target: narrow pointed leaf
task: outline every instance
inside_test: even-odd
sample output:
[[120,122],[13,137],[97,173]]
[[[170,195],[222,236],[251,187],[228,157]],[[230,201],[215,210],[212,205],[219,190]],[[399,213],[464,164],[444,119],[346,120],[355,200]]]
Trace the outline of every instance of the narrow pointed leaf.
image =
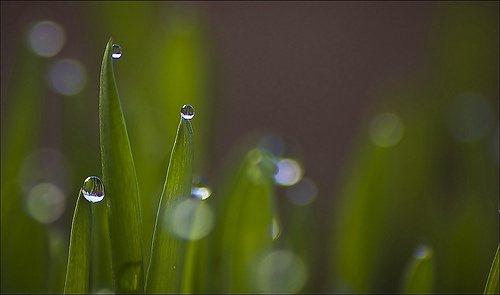
[[430,247],[426,246],[420,246],[415,252],[413,256],[406,269],[404,277],[403,286],[403,293],[419,293],[421,294],[433,292],[433,288],[435,276],[434,271],[434,266],[433,251]]
[[179,124],[170,159],[165,182],[158,209],[153,236],[150,263],[147,276],[146,293],[180,293],[184,256],[187,243],[172,234],[166,221],[175,203],[185,197],[190,196],[191,191],[194,150],[194,139],[192,127],[188,120],[181,119]]
[[112,259],[112,268],[115,291],[122,293],[142,293],[144,288],[144,280],[143,257],[141,239],[141,225],[137,179],[131,150],[125,123],[114,77],[112,54],[113,41],[110,37],[105,50],[101,69],[99,109],[101,155],[103,180],[105,185],[108,214],[108,221]]
[[485,287],[484,294],[499,294],[499,247],[497,247],[496,255],[495,255],[490,271],[487,282]]
[[75,209],[71,229],[68,259],[64,289],[64,293],[69,294],[79,293],[80,294],[89,292],[89,283],[92,239],[91,241],[92,229],[92,204],[85,199],[80,190]]

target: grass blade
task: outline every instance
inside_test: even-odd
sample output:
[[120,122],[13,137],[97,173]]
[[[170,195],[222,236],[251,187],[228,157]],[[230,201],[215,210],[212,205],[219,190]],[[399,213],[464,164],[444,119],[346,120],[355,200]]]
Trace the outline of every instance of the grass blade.
[[434,279],[434,268],[433,251],[430,247],[426,246],[419,246],[413,255],[412,259],[407,266],[405,273],[403,284],[402,292],[407,293],[419,293],[421,294],[430,293],[433,291]]
[[499,294],[499,247],[497,247],[496,255],[495,255],[490,271],[487,282],[485,287],[484,294]]
[[112,259],[112,268],[115,291],[122,293],[142,293],[144,289],[144,280],[143,257],[141,239],[141,225],[137,179],[129,141],[121,106],[117,91],[111,55],[113,42],[112,37],[107,44],[102,63],[100,82],[99,114],[100,122],[100,138],[103,181],[106,189],[106,198],[108,213],[108,220]]
[[270,153],[256,147],[248,152],[237,172],[226,181],[217,195],[215,191],[209,201],[217,201],[216,208],[217,219],[211,241],[213,249],[211,256],[213,266],[213,278],[223,278],[212,292],[227,292],[231,293],[252,292],[258,291],[252,284],[253,278],[249,275],[258,256],[271,249],[273,240],[271,234],[272,219],[275,215],[273,179],[273,164]]
[[181,118],[178,128],[171,155],[164,185],[158,209],[153,236],[150,262],[147,276],[146,293],[179,293],[183,267],[184,254],[186,250],[186,242],[170,234],[168,226],[164,221],[175,202],[179,201],[182,197],[190,196],[191,191],[194,150],[194,136],[190,121]]
[[85,199],[80,190],[75,209],[71,229],[68,259],[64,289],[64,293],[68,294],[81,293],[89,293],[90,260],[92,240],[91,241],[92,229],[92,204]]
[[[1,178],[0,182],[1,198],[0,215],[1,223],[1,293],[34,293],[47,291],[45,276],[47,264],[42,254],[47,250],[44,241],[46,233],[46,228],[32,219],[29,214],[25,214],[24,205],[20,200],[24,199],[25,192],[18,184],[18,176],[25,158],[36,149],[40,147],[43,132],[38,127],[43,125],[44,114],[43,77],[44,65],[42,59],[29,52],[23,44],[19,44],[19,58],[16,60],[12,80],[6,79],[5,87],[1,88]],[[35,247],[39,251],[32,251]]]

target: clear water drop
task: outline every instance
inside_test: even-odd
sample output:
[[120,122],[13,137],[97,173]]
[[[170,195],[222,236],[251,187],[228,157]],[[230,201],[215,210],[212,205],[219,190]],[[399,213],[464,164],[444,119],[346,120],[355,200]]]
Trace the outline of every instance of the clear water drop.
[[102,201],[104,197],[104,184],[100,178],[95,176],[91,176],[86,178],[83,184],[82,188],[82,192],[84,196],[89,202],[96,203]]
[[191,194],[199,199],[204,200],[211,196],[211,190],[207,187],[192,187],[191,192]]
[[187,104],[181,108],[181,117],[186,120],[190,120],[194,117],[195,113],[195,111],[193,107],[191,105]]
[[112,57],[114,59],[120,59],[122,55],[122,50],[121,46],[117,44],[113,44],[112,50],[113,48]]

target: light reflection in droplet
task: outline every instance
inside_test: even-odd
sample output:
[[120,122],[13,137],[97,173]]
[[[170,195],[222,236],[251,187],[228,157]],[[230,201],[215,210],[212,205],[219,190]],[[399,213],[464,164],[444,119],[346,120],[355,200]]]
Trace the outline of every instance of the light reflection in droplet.
[[120,59],[122,56],[122,51],[123,53],[121,46],[117,44],[113,44],[112,49],[112,55],[111,55],[113,59]]
[[272,293],[295,293],[300,291],[306,283],[308,275],[307,267],[306,266],[300,257],[289,251],[285,250],[274,250],[262,257],[257,263],[255,270],[255,281],[257,292]]
[[494,125],[494,117],[492,108],[488,102],[484,98],[477,94],[471,93],[464,93],[457,96],[450,106],[448,117],[448,127],[451,134],[454,139],[460,142],[472,142],[480,139],[490,132]]
[[286,195],[291,202],[297,205],[301,205],[301,206],[309,204],[315,199],[317,192],[316,186],[313,181],[307,178],[304,178],[294,185],[288,187],[286,191]]
[[168,226],[173,234],[183,239],[190,240],[198,240],[209,234],[213,227],[214,223],[214,216],[212,208],[205,202],[196,198],[185,198],[174,205],[171,213],[165,215]]
[[419,245],[413,254],[414,257],[418,259],[423,259],[432,256],[433,251],[431,250],[433,249],[426,245]]
[[208,199],[206,198],[210,197],[211,193],[210,189],[206,187],[192,187],[191,194],[196,197],[203,200]]
[[68,95],[73,95],[77,94],[82,91],[86,83],[86,71],[84,67],[77,61],[72,59],[64,59],[58,61],[52,65],[49,76],[50,80],[50,85],[52,89],[61,94]]
[[104,183],[103,182],[99,177],[95,176],[88,176],[84,181],[81,190],[83,195],[88,201],[92,203],[96,203],[100,202],[104,199],[105,193]]
[[29,191],[26,197],[26,208],[30,217],[39,222],[45,224],[50,224],[58,220],[64,212],[65,208],[65,197],[62,191],[58,187],[51,183],[47,182],[40,182],[31,189]]
[[381,113],[376,116],[372,121],[370,127],[370,133],[371,139],[375,145],[382,147],[391,147],[397,145],[403,137],[405,129],[403,123],[398,116],[392,113]]
[[277,163],[278,170],[274,178],[275,182],[280,185],[287,186],[293,185],[297,183],[302,177],[303,172],[301,167],[295,160],[291,159],[280,159]]
[[190,120],[194,118],[195,112],[194,107],[188,104],[184,105],[183,105],[181,109],[181,117],[186,120]]
[[42,21],[35,24],[30,31],[28,37],[28,42],[31,49],[35,54],[46,57],[51,57],[59,53],[63,46],[65,41],[65,34],[63,28],[58,24],[52,21]]

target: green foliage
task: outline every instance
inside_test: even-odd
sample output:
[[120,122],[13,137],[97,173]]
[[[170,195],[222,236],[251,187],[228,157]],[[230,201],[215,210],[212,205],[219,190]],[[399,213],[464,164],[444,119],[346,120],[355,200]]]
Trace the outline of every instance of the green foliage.
[[99,111],[100,125],[101,153],[103,180],[105,184],[105,189],[111,250],[111,256],[114,285],[118,292],[133,293],[144,291],[144,275],[143,258],[141,237],[141,223],[139,207],[139,198],[136,174],[129,141],[116,86],[111,55],[112,51],[113,41],[111,37],[107,44],[103,59],[101,69]]
[[150,264],[147,277],[146,292],[151,293],[179,293],[180,291],[183,269],[183,262],[186,249],[186,243],[177,237],[172,235],[168,218],[173,214],[174,207],[181,199],[191,195],[192,169],[194,150],[194,142],[193,131],[190,122],[181,118],[179,124],[177,134],[172,151],[162,194],[160,200],[153,237]]
[[[45,119],[54,115],[43,107],[48,98],[43,73],[49,63],[24,49],[20,49],[13,74],[2,91],[1,234],[1,293],[210,293],[302,292],[313,293],[386,293],[471,292],[498,293],[498,248],[492,264],[489,249],[498,243],[498,165],[489,158],[490,142],[499,139],[491,134],[475,141],[459,142],[450,137],[446,124],[449,108],[458,93],[498,93],[498,80],[494,63],[499,57],[493,39],[481,29],[495,24],[488,11],[469,4],[463,7],[437,9],[436,40],[436,62],[430,66],[435,76],[420,78],[407,85],[393,84],[376,95],[383,97],[368,114],[391,113],[401,120],[401,126],[393,130],[382,130],[379,134],[383,140],[391,139],[398,131],[404,133],[394,145],[374,141],[368,122],[361,129],[342,178],[332,192],[317,196],[326,199],[332,197],[332,208],[317,208],[314,203],[304,206],[293,204],[283,197],[287,188],[277,186],[274,179],[278,157],[261,144],[262,133],[243,143],[224,165],[212,162],[210,145],[214,139],[215,111],[219,106],[214,96],[215,82],[203,20],[191,16],[197,11],[168,5],[165,19],[160,22],[149,15],[150,11],[164,8],[162,2],[126,2],[118,4],[103,2],[98,4],[80,3],[83,13],[97,20],[82,29],[91,31],[98,44],[88,43],[89,52],[96,52],[94,61],[100,59],[101,42],[113,35],[125,51],[121,61],[111,59],[112,38],[106,45],[101,67],[99,101],[94,93],[84,92],[74,97],[57,100],[63,114],[58,122],[67,141],[61,146],[49,143],[68,154],[75,178],[82,179],[101,168],[106,194],[103,202],[91,204],[75,192],[81,182],[68,184],[67,213],[56,223],[40,222],[27,207],[27,196],[35,184],[20,185],[27,156],[50,140],[42,138]],[[193,175],[205,173],[210,165],[218,170],[210,175],[212,195],[204,201],[191,196]],[[179,108],[188,103],[195,107],[198,115],[191,121],[179,119]],[[407,257],[421,241],[433,246],[422,256],[417,252],[408,262]],[[273,236],[272,226],[277,220],[282,232],[280,237]],[[319,211],[325,213],[332,221],[320,224]],[[179,207],[191,208],[189,212],[178,217]],[[175,227],[180,223],[185,231],[180,235]],[[475,124],[473,117],[460,121]]]
[[403,293],[417,293],[424,294],[433,293],[433,287],[435,279],[433,252],[432,248],[422,245],[417,248],[412,258],[409,262],[404,273],[404,278],[402,290]]
[[92,247],[92,204],[85,199],[80,191],[74,213],[71,230],[68,259],[67,265],[66,278],[64,288],[64,293],[69,294],[78,294],[89,293],[90,270]]
[[487,282],[485,287],[484,294],[498,294],[499,292],[499,247],[497,247],[497,250],[493,261],[491,267]]

